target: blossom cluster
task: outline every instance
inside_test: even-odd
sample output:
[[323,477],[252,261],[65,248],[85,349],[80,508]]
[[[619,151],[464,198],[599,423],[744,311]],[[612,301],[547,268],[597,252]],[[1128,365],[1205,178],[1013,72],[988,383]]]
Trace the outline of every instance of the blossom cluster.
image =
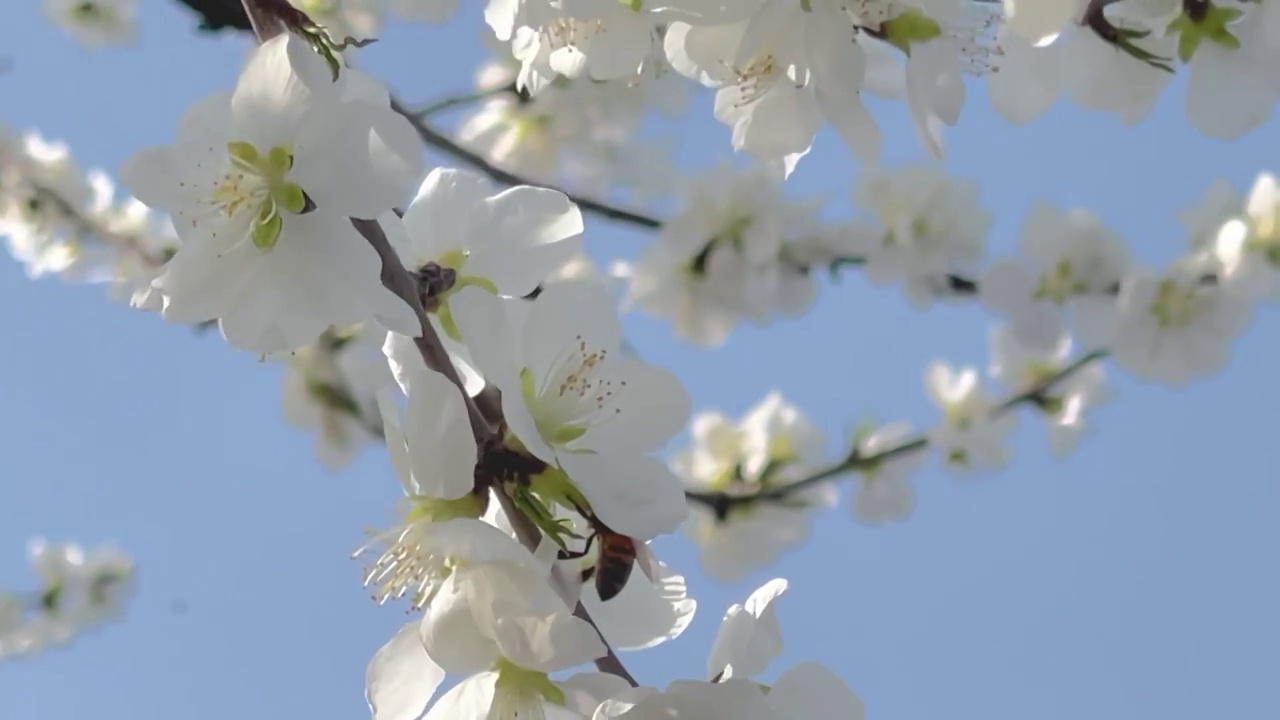
[[120,204],[114,201],[115,189],[108,175],[101,171],[83,172],[75,163],[66,144],[49,141],[32,131],[18,136],[0,124],[0,235],[5,238],[10,254],[24,266],[30,279],[53,273],[75,281],[110,283],[112,297],[128,302],[136,290],[145,295],[149,283],[177,243],[145,205],[133,199]]
[[77,637],[104,625],[121,620],[134,587],[134,572],[131,560],[111,545],[102,545],[87,551],[75,543],[51,544],[40,537],[29,542],[28,554],[30,565],[40,580],[39,587],[27,592],[0,592],[0,658],[35,654],[49,648],[68,645]]
[[[878,167],[879,135],[860,93],[905,100],[924,148],[940,156],[943,128],[958,122],[966,74],[986,75],[995,106],[1014,121],[1028,120],[1064,94],[1081,106],[1140,120],[1178,61],[1189,66],[1188,119],[1206,136],[1236,137],[1269,115],[1277,90],[1269,74],[1271,4],[1030,2],[778,0],[670,0],[660,3],[571,0],[489,0],[483,18],[506,55],[480,72],[477,111],[463,120],[457,145],[491,173],[424,166],[421,144],[431,130],[372,77],[346,65],[342,37],[372,35],[386,9],[408,19],[445,21],[459,4],[445,0],[319,3],[290,0],[310,16],[254,47],[234,87],[198,101],[179,118],[172,142],[136,152],[118,174],[133,198],[119,205],[106,175],[78,170],[65,146],[0,130],[0,233],[29,274],[110,283],[119,295],[175,324],[217,327],[229,346],[283,364],[285,421],[314,432],[319,460],[336,471],[367,441],[383,441],[402,496],[396,519],[355,551],[377,603],[405,602],[415,614],[369,661],[365,692],[374,718],[750,718],[862,717],[861,703],[844,682],[816,664],[797,665],[766,688],[755,679],[782,650],[773,604],[787,584],[775,579],[725,615],[703,679],[647,688],[630,676],[615,655],[677,639],[696,614],[683,577],[656,557],[650,542],[682,528],[701,546],[707,573],[731,581],[804,541],[810,514],[838,504],[833,478],[856,476],[850,512],[868,525],[902,520],[916,503],[910,479],[931,454],[956,475],[1003,469],[1019,406],[1045,420],[1053,453],[1065,456],[1087,431],[1086,412],[1110,399],[1102,359],[1137,378],[1177,386],[1221,370],[1255,303],[1280,297],[1280,190],[1271,174],[1260,175],[1246,199],[1219,183],[1181,217],[1188,250],[1161,272],[1133,263],[1120,239],[1087,211],[1036,203],[1025,217],[1015,257],[983,263],[991,219],[974,184],[932,166]],[[940,420],[919,435],[906,422],[860,428],[830,461],[819,429],[775,391],[738,420],[710,410],[689,420],[691,400],[673,373],[637,358],[625,342],[613,284],[583,259],[584,212],[593,208],[659,231],[635,261],[613,268],[626,284],[624,304],[670,320],[678,337],[702,346],[722,345],[737,324],[800,316],[815,303],[820,275],[854,267],[922,309],[939,300],[974,300],[994,316],[987,373],[1005,395],[984,388],[979,369],[934,361],[923,375]],[[36,545],[32,557],[45,583],[32,606],[23,596],[0,596],[0,654],[29,652],[113,616],[131,584],[131,566],[117,554]],[[732,145],[762,162],[749,172],[723,167],[678,184],[663,154],[629,142],[649,109],[682,109],[681,76],[715,90],[715,117],[732,129]],[[818,204],[787,198],[782,183],[827,123],[866,167],[852,198],[862,217],[821,222]],[[133,2],[51,3],[49,13],[87,43],[132,38]],[[642,204],[677,189],[680,209],[665,221],[611,208],[552,187],[563,176],[601,196],[626,187]],[[1215,72],[1247,79],[1245,97],[1225,97]],[[664,462],[658,454],[689,424],[692,445]]]
[[[369,390],[379,415],[368,431],[383,435],[404,497],[400,519],[356,552],[371,559],[364,578],[378,602],[405,599],[423,615],[407,624],[370,662],[368,697],[376,717],[421,713],[447,673],[461,681],[433,703],[429,717],[540,716],[550,708],[594,714],[607,702],[626,702],[624,674],[591,672],[554,680],[550,674],[605,660],[616,650],[649,647],[680,635],[696,608],[679,577],[653,556],[647,542],[680,526],[688,514],[680,480],[654,456],[686,423],[690,403],[673,375],[623,352],[621,323],[604,283],[588,278],[551,279],[580,256],[581,213],[562,192],[526,186],[497,191],[481,175],[443,168],[429,172],[402,215],[392,212],[422,167],[411,129],[372,78],[347,69],[334,77],[324,59],[299,37],[285,32],[254,50],[234,90],[201,100],[180,120],[175,144],[141,150],[121,172],[126,186],[151,207],[170,215],[181,244],[151,285],[164,318],[183,323],[217,322],[228,344],[248,352],[289,356],[291,395],[318,396],[349,422],[365,422]],[[321,435],[342,439],[350,430],[329,417],[297,413],[298,422],[317,422]],[[358,350],[382,335],[382,370],[360,368]],[[412,295],[397,295],[386,280],[385,263],[412,281]],[[501,414],[485,416],[477,408],[497,396]],[[730,654],[735,681],[749,675]],[[759,687],[747,683],[753,698],[769,705]],[[396,391],[378,380],[390,375]],[[714,679],[730,682],[727,668]]]

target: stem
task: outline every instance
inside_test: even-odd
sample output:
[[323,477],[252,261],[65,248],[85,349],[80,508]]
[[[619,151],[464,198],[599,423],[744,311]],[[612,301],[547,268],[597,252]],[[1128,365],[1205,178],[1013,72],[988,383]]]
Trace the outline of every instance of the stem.
[[[750,494],[736,495],[725,492],[707,492],[685,491],[686,501],[711,508],[719,521],[724,521],[731,509],[763,502],[780,501],[811,487],[844,474],[871,467],[894,458],[922,450],[929,446],[930,440],[926,434],[920,434],[893,447],[871,455],[861,455],[856,448],[847,458],[792,483]],[[992,408],[990,418],[997,418],[1023,404],[1037,402],[1054,386],[1094,362],[1105,358],[1109,353],[1104,350],[1097,350],[1082,356],[1059,370],[1050,377],[1021,393],[1014,395]]]
[[378,254],[382,262],[381,280],[384,286],[403,300],[413,309],[418,318],[422,335],[413,339],[426,366],[442,374],[459,389],[466,404],[473,433],[478,444],[482,444],[496,434],[496,429],[501,421],[501,408],[483,407],[466,393],[464,384],[422,306],[416,278],[406,269],[377,221],[352,218],[351,223]]
[[[425,122],[420,113],[415,113],[404,106],[397,98],[392,97],[392,109],[406,118],[415,129],[423,143],[479,170],[497,182],[507,185],[539,185],[494,165],[480,155],[458,144],[442,132],[435,129]],[[573,194],[560,188],[550,187],[563,193],[584,211],[594,213],[608,219],[647,229],[660,229],[663,225],[663,220],[638,212],[618,207],[605,202]]]
[[517,94],[516,84],[512,83],[504,86],[446,97],[432,103],[413,113],[416,118],[426,118],[455,107],[473,104],[492,97],[507,94]]

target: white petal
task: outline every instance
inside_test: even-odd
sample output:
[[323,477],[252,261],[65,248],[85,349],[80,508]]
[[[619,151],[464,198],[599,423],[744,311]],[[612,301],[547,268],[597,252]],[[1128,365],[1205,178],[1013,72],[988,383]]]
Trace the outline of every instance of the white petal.
[[767,700],[770,706],[789,716],[819,718],[839,718],[843,720],[862,720],[864,713],[863,703],[847,686],[843,680],[821,665],[809,662],[800,664],[788,670],[771,685]]
[[443,695],[425,716],[424,720],[485,720],[488,716],[494,697],[497,674],[493,672],[482,672],[465,678]]
[[269,147],[292,144],[296,130],[307,118],[317,112],[324,114],[336,110],[340,97],[341,86],[334,82],[330,68],[304,41],[291,33],[284,33],[253,49],[238,82],[230,102],[233,131],[237,139]]
[[366,670],[366,699],[374,720],[415,720],[420,717],[430,699],[444,679],[445,673],[427,654],[420,637],[417,620],[403,626],[372,658]]
[[605,655],[607,649],[596,630],[587,621],[569,614],[566,608],[562,611],[546,617],[499,617],[494,628],[494,635],[503,656],[520,667],[547,672],[559,671],[590,662]]
[[782,650],[781,632],[775,615],[774,602],[784,594],[788,585],[786,579],[774,579],[757,589],[748,599],[745,605],[735,605],[729,608],[719,628],[708,659],[708,679],[714,679],[718,676],[742,678],[749,678],[759,675]]
[[473,172],[447,168],[434,168],[423,181],[413,201],[406,211],[403,220],[414,247],[414,257],[406,258],[408,264],[440,259],[440,254],[447,251],[467,249],[479,237],[473,229],[477,219],[483,217],[486,199],[492,191],[492,185],[485,176]]
[[563,193],[552,189],[521,186],[509,189],[486,201],[487,217],[471,245],[472,253],[465,267],[465,274],[487,278],[495,284],[500,294],[519,297],[529,294],[546,277],[581,252],[582,215]]
[[537,380],[543,380],[567,352],[576,350],[583,341],[591,351],[605,351],[611,355],[618,352],[622,335],[621,325],[614,301],[604,289],[595,283],[580,281],[567,281],[552,284],[533,301],[523,333],[526,366]]
[[616,532],[643,541],[674,531],[688,516],[688,507],[684,500],[682,484],[663,463],[652,457],[641,455],[578,453],[562,453],[558,456],[560,464],[603,522]]
[[408,401],[405,419],[405,430],[409,439],[409,451],[415,483],[421,495],[448,500],[458,499],[470,493],[474,485],[474,471],[477,451],[461,390],[439,372],[425,371],[415,377]]
[[346,216],[369,219],[376,218],[402,202],[423,170],[421,142],[408,120],[388,108],[365,103],[345,103],[325,113],[310,115],[300,129],[294,169],[290,173],[318,206]]

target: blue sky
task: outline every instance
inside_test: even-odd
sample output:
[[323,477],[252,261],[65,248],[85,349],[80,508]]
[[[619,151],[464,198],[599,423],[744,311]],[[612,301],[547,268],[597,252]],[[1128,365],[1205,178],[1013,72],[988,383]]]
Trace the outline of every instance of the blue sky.
[[[779,610],[787,648],[771,674],[803,660],[823,662],[848,681],[878,720],[984,717],[993,720],[1268,718],[1280,713],[1274,682],[1280,663],[1280,581],[1273,558],[1280,536],[1273,442],[1277,313],[1264,309],[1239,343],[1227,373],[1177,393],[1112,375],[1121,399],[1090,417],[1098,430],[1064,463],[1051,460],[1042,426],[1024,416],[1011,468],[996,476],[959,482],[931,465],[915,478],[919,510],[904,524],[874,530],[855,525],[844,506],[816,519],[810,545],[731,587],[701,578],[694,549],[682,538],[661,541],[662,557],[687,575],[701,612],[677,642],[623,658],[641,681],[662,686],[679,676],[699,677],[722,610],[771,577],[786,576],[793,586]],[[359,585],[359,565],[347,558],[365,529],[386,523],[398,492],[384,455],[371,449],[349,471],[330,477],[312,459],[310,438],[285,428],[279,416],[279,369],[230,350],[213,334],[202,337],[107,301],[101,288],[28,281],[13,261],[0,264],[0,587],[30,583],[22,554],[28,536],[118,542],[138,559],[141,585],[127,622],[84,638],[71,649],[0,665],[0,717],[221,720],[226,717],[361,718],[364,664],[405,618],[399,608],[376,608]],[[707,352],[679,345],[662,322],[629,316],[627,332],[645,358],[669,367],[684,380],[697,406],[739,414],[776,387],[828,431],[833,454],[843,433],[865,418],[933,423],[920,375],[931,358],[985,365],[988,317],[971,305],[912,311],[895,290],[875,289],[852,272],[800,321],[736,332],[725,347]],[[1148,263],[1163,264],[1185,246],[1173,216],[1217,176],[1243,189],[1278,156],[1276,121],[1231,145],[1196,138],[1183,120],[1180,87],[1167,91],[1152,119],[1135,129],[1064,106],[1027,128],[1011,128],[993,115],[980,88],[973,87],[959,127],[948,134],[950,172],[980,180],[984,202],[996,214],[990,253],[1008,253],[1024,212],[1034,197],[1094,209]],[[177,116],[190,102],[233,83],[246,45],[244,39],[196,37],[192,18],[167,0],[143,0],[142,45],[89,55],[47,24],[33,3],[13,3],[1,13],[12,71],[0,76],[0,121],[69,142],[82,165],[113,170],[134,150],[171,139]],[[410,102],[466,89],[482,53],[478,11],[447,28],[391,27],[361,60]],[[827,194],[833,215],[844,215],[857,167],[835,137],[825,132],[789,184],[796,195]],[[681,166],[706,167],[729,154],[727,130],[712,120],[705,96],[682,126]],[[922,158],[902,107],[876,107],[890,165]],[[598,259],[633,255],[647,239],[594,218],[588,220],[588,246]]]

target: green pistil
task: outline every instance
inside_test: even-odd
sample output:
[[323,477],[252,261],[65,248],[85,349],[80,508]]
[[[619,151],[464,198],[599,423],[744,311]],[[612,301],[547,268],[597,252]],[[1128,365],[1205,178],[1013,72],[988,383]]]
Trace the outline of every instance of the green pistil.
[[1048,300],[1058,305],[1062,305],[1076,295],[1084,293],[1087,289],[1083,283],[1073,277],[1072,266],[1069,259],[1064,258],[1055,263],[1054,267],[1040,277],[1039,282],[1032,296],[1034,300]]
[[[283,228],[282,210],[294,214],[301,214],[307,209],[308,201],[302,187],[285,179],[293,164],[293,157],[288,148],[278,146],[272,147],[263,158],[257,148],[248,142],[234,141],[227,144],[227,150],[232,166],[243,173],[261,178],[266,183],[267,193],[251,225],[251,238],[254,246],[264,250],[272,249],[278,240]],[[238,184],[230,183],[215,190],[215,200],[231,214],[249,199]]]

